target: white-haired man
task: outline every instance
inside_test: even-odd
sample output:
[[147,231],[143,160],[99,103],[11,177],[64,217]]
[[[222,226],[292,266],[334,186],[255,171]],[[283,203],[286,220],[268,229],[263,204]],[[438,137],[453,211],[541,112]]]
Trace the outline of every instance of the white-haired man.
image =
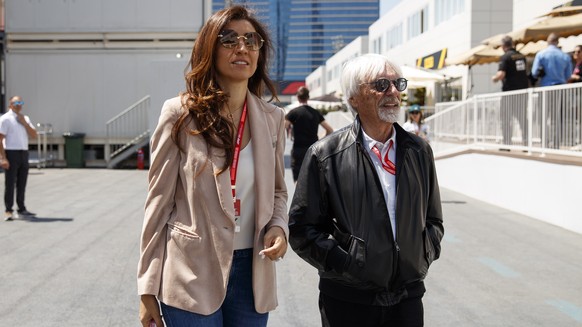
[[319,305],[323,326],[422,326],[424,321],[422,299],[425,289],[423,281],[430,265],[440,254],[440,243],[444,233],[439,189],[432,150],[425,140],[402,129],[396,122],[399,117],[402,91],[406,89],[407,83],[398,67],[384,56],[376,54],[367,54],[348,61],[344,66],[341,83],[348,106],[355,115],[354,123],[317,142],[309,148],[302,166],[290,210],[290,244],[299,256],[319,270]]

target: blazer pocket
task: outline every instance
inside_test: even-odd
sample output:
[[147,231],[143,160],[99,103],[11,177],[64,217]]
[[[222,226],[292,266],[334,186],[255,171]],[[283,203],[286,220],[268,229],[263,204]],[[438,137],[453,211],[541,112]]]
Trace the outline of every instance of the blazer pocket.
[[168,223],[168,230],[169,228],[171,234],[173,234],[184,237],[185,238],[193,240],[199,240],[200,236],[197,234],[182,226],[175,224]]

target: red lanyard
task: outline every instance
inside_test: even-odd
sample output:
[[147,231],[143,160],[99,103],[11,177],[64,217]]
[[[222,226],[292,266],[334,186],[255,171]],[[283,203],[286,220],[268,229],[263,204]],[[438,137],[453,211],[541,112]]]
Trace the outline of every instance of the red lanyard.
[[372,148],[372,152],[374,152],[380,161],[382,165],[383,169],[390,173],[390,174],[395,175],[396,169],[395,165],[394,164],[389,158],[389,152],[393,145],[393,141],[391,140],[390,139],[388,150],[385,155],[385,157],[383,161],[379,150],[375,144]]
[[237,138],[236,136],[235,142],[234,155],[232,164],[230,170],[230,174],[233,198],[236,198],[236,180],[237,174],[238,164],[241,148],[247,114],[247,104],[245,100],[241,117],[238,127]]

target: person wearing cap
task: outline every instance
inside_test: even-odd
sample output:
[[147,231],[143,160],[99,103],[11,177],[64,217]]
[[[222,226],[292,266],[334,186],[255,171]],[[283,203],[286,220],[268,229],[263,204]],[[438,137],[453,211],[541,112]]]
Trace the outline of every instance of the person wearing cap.
[[333,129],[325,120],[321,113],[307,104],[309,97],[309,90],[303,86],[298,89],[297,96],[301,106],[293,109],[285,116],[285,127],[288,132],[292,126],[293,134],[293,146],[291,150],[291,165],[294,181],[297,181],[300,169],[306,152],[309,147],[318,140],[318,130],[320,125],[326,130],[326,136],[332,133]]
[[402,125],[403,129],[407,131],[415,134],[424,139],[428,142],[429,140],[429,125],[425,124],[423,115],[419,105],[415,104],[408,108],[408,120]]
[[4,193],[5,211],[5,220],[9,221],[13,220],[14,191],[16,185],[16,201],[18,208],[18,214],[20,218],[27,217],[32,217],[36,215],[28,211],[25,205],[25,191],[28,177],[29,165],[28,138],[37,138],[37,132],[29,117],[21,113],[24,103],[20,96],[13,96],[10,100],[9,106],[10,110],[0,117],[0,165],[5,171],[5,189]]
[[[526,59],[524,55],[517,51],[514,47],[512,38],[506,35],[502,40],[502,48],[505,53],[500,59],[499,67],[497,73],[491,78],[494,83],[502,80],[502,91],[508,91],[526,89],[529,85],[528,76],[526,72]],[[503,140],[503,144],[508,145],[512,145],[513,122],[514,118],[518,120],[520,126],[522,137],[522,145],[527,145],[527,94],[521,93],[522,94],[505,95],[501,98],[500,113],[500,118]]]

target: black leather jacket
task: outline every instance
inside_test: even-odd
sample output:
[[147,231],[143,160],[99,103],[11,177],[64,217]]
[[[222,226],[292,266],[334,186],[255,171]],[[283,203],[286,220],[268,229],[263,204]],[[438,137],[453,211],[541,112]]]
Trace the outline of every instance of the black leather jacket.
[[290,244],[297,254],[320,271],[320,291],[349,301],[381,305],[390,305],[398,302],[410,292],[409,286],[421,284],[432,261],[440,256],[440,244],[444,231],[439,189],[432,150],[424,140],[403,130],[398,124],[393,124],[396,135],[396,214],[397,228],[395,241],[379,178],[368,153],[364,147],[360,121],[356,118],[354,123],[321,140],[310,147],[305,157],[290,209]]

